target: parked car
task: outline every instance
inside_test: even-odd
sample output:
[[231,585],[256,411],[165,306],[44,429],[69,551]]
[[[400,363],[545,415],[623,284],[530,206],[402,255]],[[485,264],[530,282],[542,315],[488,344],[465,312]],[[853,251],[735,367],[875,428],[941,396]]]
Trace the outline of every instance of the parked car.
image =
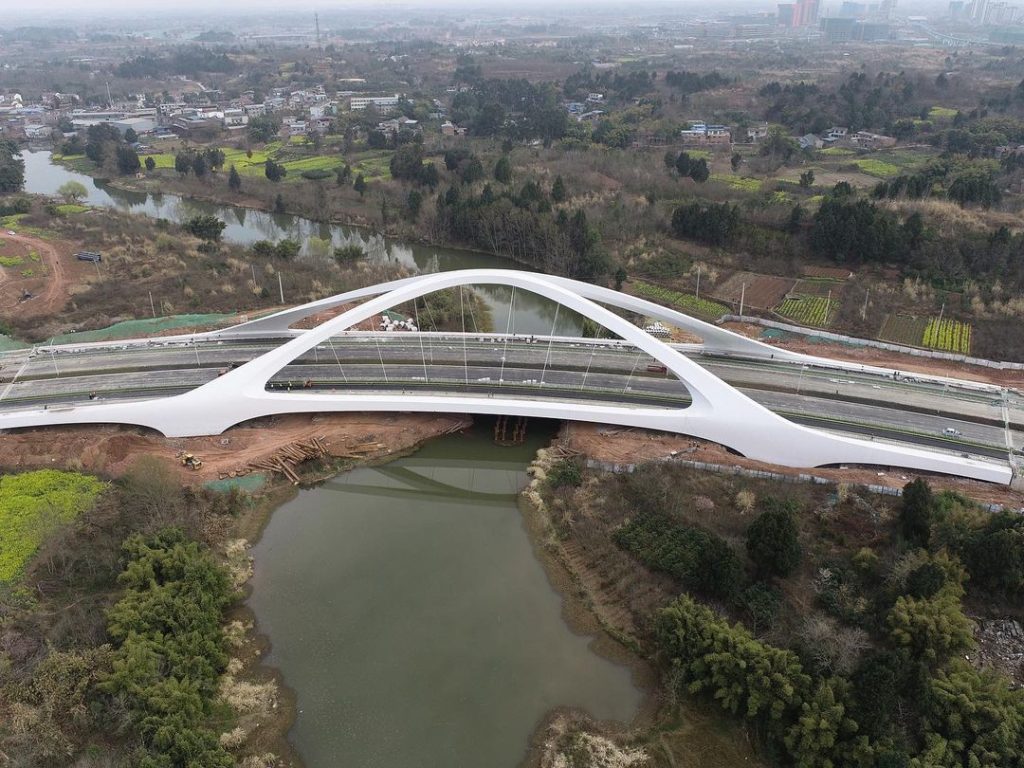
[[963,434],[958,430],[952,427],[948,427],[943,430],[943,435],[950,437],[959,437]]

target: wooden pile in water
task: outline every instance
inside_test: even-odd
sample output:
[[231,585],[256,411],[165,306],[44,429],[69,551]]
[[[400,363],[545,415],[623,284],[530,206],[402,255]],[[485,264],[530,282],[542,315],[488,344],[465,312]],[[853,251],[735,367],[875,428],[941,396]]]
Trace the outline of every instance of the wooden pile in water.
[[229,473],[221,477],[236,477],[243,476],[255,471],[266,471],[283,474],[288,480],[297,485],[301,481],[295,467],[304,462],[330,455],[341,458],[360,459],[383,448],[381,443],[368,443],[351,448],[348,452],[337,452],[332,454],[328,449],[323,437],[312,437],[307,440],[295,441],[278,449],[268,457],[252,461],[241,469]]

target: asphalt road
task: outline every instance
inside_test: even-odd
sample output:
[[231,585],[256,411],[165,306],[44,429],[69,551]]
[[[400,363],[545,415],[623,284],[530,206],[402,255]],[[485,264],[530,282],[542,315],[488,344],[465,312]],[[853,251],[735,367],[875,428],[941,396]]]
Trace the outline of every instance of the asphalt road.
[[[274,381],[317,381],[333,387],[375,385],[451,388],[471,386],[495,391],[514,385],[519,395],[614,399],[641,405],[683,406],[689,400],[684,386],[673,377],[646,369],[654,360],[637,350],[589,343],[550,343],[546,340],[467,340],[396,333],[374,337],[341,335],[302,356],[276,376]],[[997,425],[1006,419],[1024,424],[1024,403],[1018,393],[1008,393],[1004,415],[1004,397],[999,393],[884,376],[795,365],[779,361],[755,361],[691,354],[691,359],[767,407],[799,421],[833,429],[991,455],[1006,450],[1008,438],[1017,448],[1024,447],[1024,433]],[[129,343],[0,354],[0,409],[87,401],[92,392],[101,400],[177,394],[216,378],[219,369],[250,360],[282,343],[280,339],[202,340],[195,343]],[[952,441],[941,434],[948,427],[962,433]]]

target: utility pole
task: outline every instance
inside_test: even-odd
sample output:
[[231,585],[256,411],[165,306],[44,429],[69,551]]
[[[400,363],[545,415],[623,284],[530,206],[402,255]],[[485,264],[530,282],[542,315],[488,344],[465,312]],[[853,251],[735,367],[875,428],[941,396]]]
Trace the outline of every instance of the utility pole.
[[152,317],[156,318],[155,306],[151,290],[149,293],[148,291],[150,301]]
[[744,282],[741,287],[741,295],[740,302],[739,315],[742,321],[744,315],[745,293],[746,284]]
[[870,289],[866,289],[864,304],[862,308],[862,320],[866,320],[866,312],[867,312],[870,293]]
[[701,265],[698,264],[697,271],[697,276],[695,298],[699,299],[699,295],[701,272]]
[[251,262],[250,267],[251,267],[253,291],[255,292],[257,288],[257,283],[254,266]]
[[828,317],[830,312],[831,306],[831,294],[833,290],[829,289],[826,304],[826,309],[825,324],[827,325],[828,321]]
[[277,274],[279,285],[280,301],[282,305],[285,303],[282,280],[280,270]]

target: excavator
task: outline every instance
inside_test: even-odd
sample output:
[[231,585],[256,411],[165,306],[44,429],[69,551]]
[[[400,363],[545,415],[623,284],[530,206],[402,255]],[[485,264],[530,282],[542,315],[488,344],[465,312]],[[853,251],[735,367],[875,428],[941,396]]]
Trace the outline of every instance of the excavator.
[[194,471],[200,469],[203,465],[203,461],[190,453],[180,452],[176,455],[180,460],[182,466]]

